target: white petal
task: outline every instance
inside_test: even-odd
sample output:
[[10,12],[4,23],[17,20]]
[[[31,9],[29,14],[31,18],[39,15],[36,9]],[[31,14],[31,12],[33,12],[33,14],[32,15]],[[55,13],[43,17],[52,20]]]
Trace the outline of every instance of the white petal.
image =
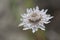
[[35,33],[35,31],[39,30],[38,29],[37,25],[36,27],[32,27],[32,32]]
[[54,17],[52,16],[51,16],[50,19]]
[[23,30],[28,30],[30,28],[23,28]]
[[25,23],[21,23],[21,25],[20,23],[18,27],[25,25],[23,24]]
[[45,13],[49,10],[47,8],[44,13]]
[[24,14],[22,15],[20,16],[24,18],[26,17],[26,14]]
[[45,26],[41,24],[41,27],[44,28],[45,28]]
[[32,31],[34,34],[36,30],[32,29]]
[[33,8],[33,11],[35,11],[35,8]]
[[33,8],[28,9],[30,10],[30,12],[34,11],[31,9]]
[[41,12],[44,12],[44,9],[42,9]]
[[40,7],[36,6],[36,9],[39,10],[39,8]]
[[45,30],[45,28],[39,27],[41,30]]
[[30,13],[30,11],[27,7],[27,13]]
[[47,21],[49,22],[43,22],[46,24],[50,23],[52,21]]

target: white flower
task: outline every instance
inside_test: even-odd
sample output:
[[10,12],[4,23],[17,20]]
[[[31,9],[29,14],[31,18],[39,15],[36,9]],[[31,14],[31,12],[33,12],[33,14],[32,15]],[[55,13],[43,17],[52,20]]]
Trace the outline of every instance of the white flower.
[[36,8],[31,9],[33,8],[27,9],[27,11],[25,14],[21,15],[22,17],[21,21],[22,21],[21,25],[20,23],[19,26],[23,26],[24,27],[23,30],[33,29],[32,30],[33,33],[38,30],[39,27],[41,30],[45,30],[45,28],[44,24],[46,24],[50,23],[49,19],[53,18],[53,16],[51,16],[48,14],[45,13],[49,10],[46,9],[45,11],[44,9],[40,10],[39,11],[39,7],[37,5]]

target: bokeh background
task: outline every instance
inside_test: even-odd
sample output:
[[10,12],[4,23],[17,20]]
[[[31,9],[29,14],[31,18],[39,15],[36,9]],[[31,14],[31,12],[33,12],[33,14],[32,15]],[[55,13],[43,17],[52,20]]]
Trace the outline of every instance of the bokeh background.
[[[60,40],[60,0],[0,0],[0,40]],[[45,32],[40,30],[39,30],[35,33],[34,34],[30,31],[32,30],[23,31],[21,26],[19,29],[18,24],[21,23],[20,20],[21,16],[19,15],[22,14],[26,12],[26,8],[32,8],[37,6],[39,6],[40,10],[43,9],[48,9],[47,15],[48,14],[50,14],[55,17],[52,19],[51,18],[51,23],[50,23],[44,26],[46,26],[46,31]]]

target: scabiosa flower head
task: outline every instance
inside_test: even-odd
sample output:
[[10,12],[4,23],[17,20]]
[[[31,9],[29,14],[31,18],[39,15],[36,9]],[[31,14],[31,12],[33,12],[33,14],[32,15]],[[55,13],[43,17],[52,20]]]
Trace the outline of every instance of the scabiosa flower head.
[[49,19],[53,18],[53,16],[51,16],[48,14],[45,13],[49,10],[46,9],[45,11],[44,9],[40,10],[39,11],[39,7],[37,5],[36,8],[31,9],[33,8],[27,9],[27,10],[25,14],[21,15],[22,17],[21,22],[22,20],[22,23],[18,25],[21,26],[23,25],[24,29],[23,27],[23,30],[33,29],[32,30],[33,33],[38,30],[39,27],[41,30],[45,30],[45,28],[44,24],[46,24],[50,23]]

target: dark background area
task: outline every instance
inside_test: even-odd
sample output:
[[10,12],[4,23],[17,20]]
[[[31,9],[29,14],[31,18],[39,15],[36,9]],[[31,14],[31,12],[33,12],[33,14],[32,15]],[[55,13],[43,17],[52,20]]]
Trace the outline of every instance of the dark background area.
[[46,29],[47,31],[46,32],[47,40],[60,40],[60,0],[35,0],[37,6],[38,4],[41,10],[42,9],[48,9],[48,12],[46,13],[53,15],[55,17],[51,20],[51,24],[50,22],[47,26],[46,24]]

